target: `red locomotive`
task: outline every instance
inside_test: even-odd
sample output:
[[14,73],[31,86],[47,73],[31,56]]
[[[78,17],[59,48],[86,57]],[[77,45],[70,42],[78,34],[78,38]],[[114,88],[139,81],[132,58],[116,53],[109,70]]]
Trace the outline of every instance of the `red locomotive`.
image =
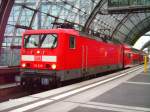
[[122,69],[124,67],[130,67],[134,65],[136,61],[140,61],[140,58],[138,57],[139,53],[135,53],[131,48],[126,45],[123,45],[117,41],[105,40],[87,35],[73,29],[64,29],[58,28],[60,29],[38,30],[28,30],[23,34],[23,38],[21,52],[21,83],[22,85],[26,84],[30,82],[34,83],[34,81],[45,85],[55,83],[59,83],[60,81],[64,81],[78,78],[85,77],[90,75],[99,73],[118,69]]

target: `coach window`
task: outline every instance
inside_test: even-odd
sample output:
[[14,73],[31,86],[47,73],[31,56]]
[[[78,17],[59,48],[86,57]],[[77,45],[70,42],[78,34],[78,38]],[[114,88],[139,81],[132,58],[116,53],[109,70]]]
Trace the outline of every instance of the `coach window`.
[[70,45],[68,46],[72,49],[73,49],[77,46],[74,45],[76,44],[75,40],[75,36],[70,36],[69,43]]
[[131,58],[131,54],[129,52],[128,54],[128,58]]

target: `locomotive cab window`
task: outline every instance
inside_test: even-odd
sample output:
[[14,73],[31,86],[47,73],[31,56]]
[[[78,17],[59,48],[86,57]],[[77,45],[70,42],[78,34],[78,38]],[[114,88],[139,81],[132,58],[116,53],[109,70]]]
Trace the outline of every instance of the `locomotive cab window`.
[[28,34],[30,35],[25,35],[24,40],[24,47],[27,48],[52,48],[50,49],[55,48],[56,48],[57,44],[57,38],[58,38],[57,34]]
[[77,46],[75,45],[76,43],[75,36],[70,36],[69,41],[69,48],[73,49]]

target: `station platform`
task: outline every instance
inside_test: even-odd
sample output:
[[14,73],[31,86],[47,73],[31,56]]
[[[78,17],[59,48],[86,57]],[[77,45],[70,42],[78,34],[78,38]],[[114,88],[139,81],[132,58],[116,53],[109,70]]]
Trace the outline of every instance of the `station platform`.
[[90,80],[67,86],[52,90],[37,94],[32,95],[17,99],[10,100],[6,102],[0,103],[0,111],[5,112],[25,112],[23,111],[30,112],[150,112],[150,68],[145,74],[143,71],[143,64],[142,66],[128,69],[102,77],[97,78]]
[[12,83],[10,84],[0,85],[0,89],[10,88],[13,87],[19,86],[21,84],[16,83]]
[[0,85],[3,85],[13,83],[15,82],[15,76],[20,74],[19,66],[10,66],[12,67],[8,66],[0,66]]

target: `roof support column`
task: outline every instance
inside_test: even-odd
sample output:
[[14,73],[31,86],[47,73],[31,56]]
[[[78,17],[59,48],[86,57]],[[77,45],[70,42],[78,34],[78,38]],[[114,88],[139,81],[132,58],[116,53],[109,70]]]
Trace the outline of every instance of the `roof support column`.
[[[15,0],[3,0],[0,2],[2,2],[0,6],[0,16],[1,14],[0,23],[0,48],[1,50],[3,39],[4,39],[4,35],[6,27],[10,13],[13,6]],[[1,51],[0,49],[0,53],[1,55]]]

